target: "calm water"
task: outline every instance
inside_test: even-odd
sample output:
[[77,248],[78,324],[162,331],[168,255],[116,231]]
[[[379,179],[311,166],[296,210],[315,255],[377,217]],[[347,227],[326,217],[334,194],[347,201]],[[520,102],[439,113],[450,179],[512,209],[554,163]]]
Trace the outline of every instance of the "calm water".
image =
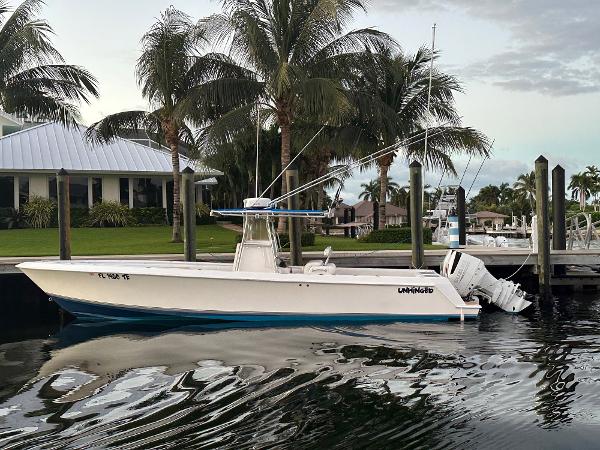
[[579,294],[572,298],[564,298],[548,309],[537,308],[529,317],[514,317],[498,312],[485,312],[479,321],[467,323],[397,323],[385,325],[258,328],[165,327],[153,326],[71,324],[59,330],[56,325],[5,332],[0,340],[0,447],[11,448],[358,448],[598,448],[600,440],[600,294]]

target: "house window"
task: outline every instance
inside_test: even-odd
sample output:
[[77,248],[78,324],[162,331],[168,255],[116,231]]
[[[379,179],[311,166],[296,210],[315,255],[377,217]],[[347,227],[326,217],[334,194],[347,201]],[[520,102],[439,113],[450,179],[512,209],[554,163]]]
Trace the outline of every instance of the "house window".
[[7,207],[14,207],[14,177],[10,176],[0,176],[0,207],[6,208]]
[[93,177],[92,180],[92,204],[101,203],[102,201],[102,178],[100,177]]
[[127,178],[121,178],[119,179],[120,185],[120,203],[124,205],[129,205],[129,179]]
[[25,176],[19,176],[19,206],[22,206],[29,201],[29,177]]
[[56,201],[57,201],[57,180],[55,176],[50,176],[48,177],[49,189],[48,188],[49,195],[49,199]]
[[80,208],[84,208],[88,207],[88,178],[79,176],[69,176],[69,195],[70,203],[71,207]]
[[133,196],[133,207],[162,207],[162,179],[157,177],[153,177],[151,178],[133,178],[133,187],[134,191]]

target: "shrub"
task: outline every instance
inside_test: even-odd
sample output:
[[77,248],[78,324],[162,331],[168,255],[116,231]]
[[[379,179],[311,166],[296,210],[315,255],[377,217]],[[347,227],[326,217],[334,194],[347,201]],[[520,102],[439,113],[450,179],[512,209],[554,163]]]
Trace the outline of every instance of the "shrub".
[[216,217],[209,216],[211,210],[209,206],[201,202],[196,204],[196,224],[201,225],[216,224]]
[[75,228],[84,227],[88,226],[89,218],[89,208],[84,208],[78,207],[76,208],[71,208],[70,215],[71,222],[71,226]]
[[56,216],[56,204],[53,200],[42,197],[41,196],[33,195],[25,205],[23,205],[23,213],[26,220],[29,225],[34,228],[46,228],[50,226],[54,217]]
[[27,224],[23,212],[10,207],[4,207],[0,209],[0,229],[24,228]]
[[[394,227],[392,228],[388,228],[381,230],[374,230],[366,236],[360,239],[361,241],[371,243],[408,243],[412,242],[410,227]],[[432,244],[432,230],[424,227],[423,232],[424,244]]]
[[89,210],[87,225],[100,227],[111,226],[117,227],[118,226],[124,227],[125,226],[135,224],[134,220],[128,207],[117,201],[109,201],[105,202],[97,203]]
[[166,223],[166,219],[165,210],[161,207],[146,207],[144,208],[132,208],[130,212],[133,219],[136,224],[145,225],[162,225]]

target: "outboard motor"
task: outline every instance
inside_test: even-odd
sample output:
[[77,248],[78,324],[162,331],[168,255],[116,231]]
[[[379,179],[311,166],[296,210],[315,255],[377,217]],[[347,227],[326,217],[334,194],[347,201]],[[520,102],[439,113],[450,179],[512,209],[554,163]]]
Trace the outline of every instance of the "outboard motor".
[[441,272],[444,277],[448,278],[461,297],[465,298],[474,295],[482,296],[505,311],[517,313],[522,311],[532,304],[524,298],[528,295],[520,289],[520,285],[504,279],[497,279],[490,274],[481,260],[465,253],[450,250],[444,259]]

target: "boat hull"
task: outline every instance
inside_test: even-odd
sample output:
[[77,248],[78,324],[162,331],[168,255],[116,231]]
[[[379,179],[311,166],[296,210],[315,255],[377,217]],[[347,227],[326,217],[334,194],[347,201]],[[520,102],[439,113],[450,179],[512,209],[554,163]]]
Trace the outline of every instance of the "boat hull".
[[365,269],[355,273],[350,269],[340,269],[341,274],[329,275],[234,272],[221,265],[191,263],[83,261],[25,263],[19,268],[64,309],[83,319],[119,319],[168,318],[237,321],[331,321],[436,320],[478,317],[479,305],[466,305],[447,279],[430,272]]

